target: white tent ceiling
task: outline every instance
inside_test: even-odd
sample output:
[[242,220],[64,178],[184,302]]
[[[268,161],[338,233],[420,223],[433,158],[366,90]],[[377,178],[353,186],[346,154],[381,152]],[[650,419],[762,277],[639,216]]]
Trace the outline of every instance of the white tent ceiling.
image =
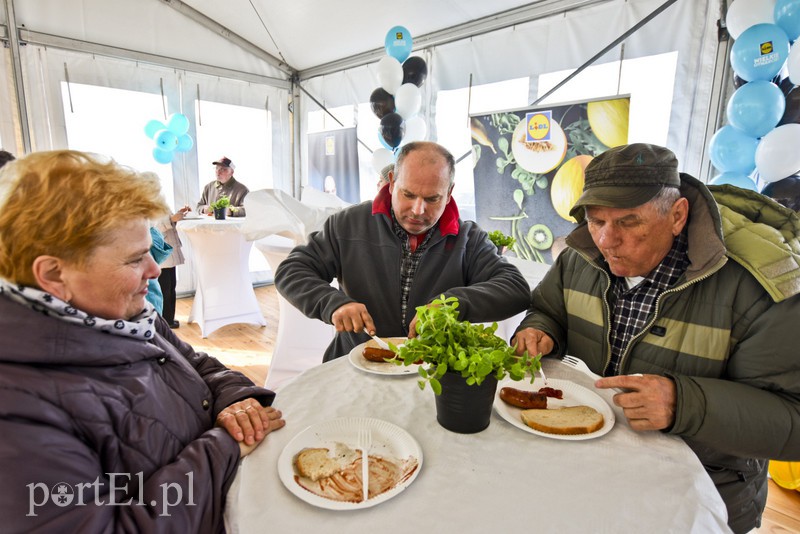
[[[296,0],[286,2],[267,0],[52,0],[13,0],[17,25],[33,32],[32,43],[42,34],[260,74],[286,77],[292,71],[313,75],[314,71],[346,58],[362,57],[365,61],[379,58],[386,33],[392,26],[401,25],[409,29],[417,44],[432,44],[446,39],[471,35],[593,4],[603,3],[609,0],[491,0],[410,0],[393,4],[387,2]],[[244,62],[228,51],[232,43],[262,61],[274,58],[283,63],[278,72],[265,73],[263,65]]]

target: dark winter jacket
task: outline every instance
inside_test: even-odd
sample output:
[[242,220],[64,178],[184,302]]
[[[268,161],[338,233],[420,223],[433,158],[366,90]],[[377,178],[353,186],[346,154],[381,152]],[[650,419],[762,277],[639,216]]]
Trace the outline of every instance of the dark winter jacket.
[[148,342],[117,336],[45,316],[0,295],[0,486],[0,532],[221,532],[225,494],[233,478],[239,458],[239,447],[224,429],[213,427],[217,413],[232,403],[252,396],[265,405],[272,403],[274,393],[254,386],[248,379],[179,340],[159,317],[156,337]]
[[[308,244],[296,247],[280,265],[275,275],[276,288],[285,298],[307,316],[331,324],[333,311],[346,304],[356,302],[364,304],[374,320],[378,336],[407,336],[409,332],[403,327],[401,305],[401,276],[402,242],[393,230],[389,207],[388,188],[384,187],[373,203],[367,202],[348,208],[329,217],[321,231],[311,234]],[[500,321],[527,309],[530,290],[524,278],[516,267],[497,254],[497,247],[489,241],[487,233],[472,221],[461,221],[454,206],[448,205],[434,234],[423,253],[410,290],[406,321],[409,325],[416,312],[416,307],[424,305],[442,294],[459,298],[460,319],[475,322]],[[354,347],[368,339],[367,334],[339,332],[325,353],[325,361],[348,354]],[[335,277],[340,289],[331,288],[330,283]]]
[[[678,389],[675,421],[669,432],[682,437],[702,461],[727,505],[730,525],[735,532],[747,532],[756,526],[765,505],[767,459],[800,460],[800,358],[790,332],[797,328],[800,312],[800,221],[793,212],[758,194],[729,186],[713,188],[717,203],[708,188],[689,175],[682,175],[681,193],[690,201],[688,230],[690,266],[678,282],[658,297],[655,312],[639,335],[633,337],[621,355],[621,374],[646,373],[672,377]],[[547,332],[556,341],[558,354],[568,353],[582,358],[594,372],[603,374],[610,360],[609,333],[609,275],[584,222],[566,239],[571,248],[565,251],[532,294],[532,309],[519,328],[533,327]]]

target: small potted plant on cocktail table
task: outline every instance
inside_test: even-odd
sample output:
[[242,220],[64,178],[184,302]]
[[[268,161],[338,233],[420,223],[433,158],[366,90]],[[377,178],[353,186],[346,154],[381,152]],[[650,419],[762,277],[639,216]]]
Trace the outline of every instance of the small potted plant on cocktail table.
[[230,206],[230,199],[226,196],[221,196],[219,199],[209,205],[213,210],[214,215],[215,219],[220,220],[225,219],[226,217],[227,208]]

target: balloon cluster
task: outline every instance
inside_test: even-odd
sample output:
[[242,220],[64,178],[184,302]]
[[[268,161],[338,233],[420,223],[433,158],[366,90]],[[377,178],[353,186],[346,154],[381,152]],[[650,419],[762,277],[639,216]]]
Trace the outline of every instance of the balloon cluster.
[[425,139],[428,130],[423,119],[417,115],[421,107],[422,99],[420,88],[428,74],[427,64],[422,58],[415,56],[409,57],[412,49],[412,38],[407,29],[402,26],[395,26],[388,31],[385,40],[385,49],[388,54],[378,62],[377,71],[380,86],[372,92],[370,99],[371,109],[380,120],[378,137],[383,147],[373,151],[372,166],[377,172],[394,161],[394,151],[402,144]]
[[734,40],[730,55],[736,89],[727,103],[726,111],[728,123],[715,133],[710,143],[710,158],[713,166],[722,173],[711,180],[711,184],[730,184],[757,191],[756,183],[751,176],[755,170],[760,181],[769,183],[784,179],[800,171],[800,88],[794,87],[800,83],[800,44],[796,43],[800,33],[800,0],[735,0],[729,7],[726,18],[727,29]]
[[153,157],[157,163],[166,164],[172,162],[175,152],[185,152],[190,150],[193,145],[193,138],[187,133],[190,126],[188,118],[182,114],[177,113],[169,116],[166,126],[163,122],[156,120],[149,120],[144,129],[146,135],[150,138],[154,140],[156,145],[153,149]]

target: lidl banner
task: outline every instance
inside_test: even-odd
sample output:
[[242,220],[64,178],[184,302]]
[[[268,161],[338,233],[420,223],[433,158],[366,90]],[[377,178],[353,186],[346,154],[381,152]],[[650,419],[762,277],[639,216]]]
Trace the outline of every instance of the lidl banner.
[[498,230],[517,239],[513,251],[518,257],[541,262],[552,262],[552,245],[558,238],[566,236],[576,226],[576,222],[569,214],[570,209],[582,192],[585,166],[597,155],[612,147],[628,143],[629,99],[628,96],[471,116],[471,124],[477,221],[486,231]]

